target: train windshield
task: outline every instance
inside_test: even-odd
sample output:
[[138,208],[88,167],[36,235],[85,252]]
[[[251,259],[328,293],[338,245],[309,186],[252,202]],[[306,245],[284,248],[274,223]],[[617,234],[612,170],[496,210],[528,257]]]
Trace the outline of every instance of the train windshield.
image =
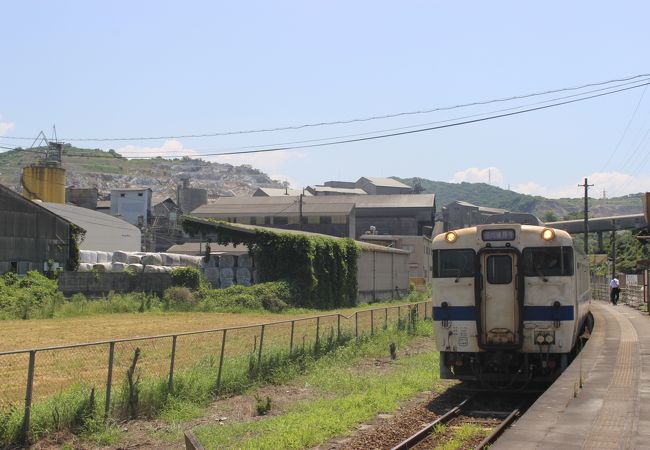
[[524,276],[532,277],[537,276],[569,276],[573,275],[573,248],[566,246],[560,247],[530,247],[523,250],[522,255]]
[[475,273],[475,254],[474,250],[468,249],[460,249],[456,250],[438,250],[433,252],[433,278],[449,278],[474,277]]

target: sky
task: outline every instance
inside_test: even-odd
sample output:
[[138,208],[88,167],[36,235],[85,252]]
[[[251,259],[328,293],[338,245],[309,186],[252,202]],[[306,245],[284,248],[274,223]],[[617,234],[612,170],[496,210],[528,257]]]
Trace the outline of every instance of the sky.
[[[200,138],[172,138],[176,136],[288,127],[423,110],[520,95],[649,73],[648,55],[650,2],[552,1],[542,2],[344,1],[258,2],[70,1],[27,1],[3,3],[0,33],[0,147],[29,146],[31,142],[13,137],[35,138],[41,129],[50,137],[55,124],[58,137],[79,147],[113,149],[128,156],[166,156],[217,153],[241,148],[317,140],[427,124],[550,100],[551,96],[375,120],[271,132],[243,133]],[[588,177],[593,197],[612,197],[650,190],[650,93],[642,87],[585,101],[479,123],[362,142],[243,155],[208,156],[203,159],[234,164],[249,164],[298,188],[333,180],[355,181],[361,176],[419,177],[443,181],[481,181],[520,192],[555,197],[579,197],[583,192],[577,185]],[[168,136],[152,140],[86,141],[72,139]]]

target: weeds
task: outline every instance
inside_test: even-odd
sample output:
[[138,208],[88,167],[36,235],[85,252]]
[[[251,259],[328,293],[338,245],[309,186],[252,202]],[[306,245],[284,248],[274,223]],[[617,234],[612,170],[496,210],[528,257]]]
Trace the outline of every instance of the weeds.
[[256,401],[256,411],[259,416],[266,415],[271,409],[272,399],[267,395],[265,399],[255,394],[254,397]]

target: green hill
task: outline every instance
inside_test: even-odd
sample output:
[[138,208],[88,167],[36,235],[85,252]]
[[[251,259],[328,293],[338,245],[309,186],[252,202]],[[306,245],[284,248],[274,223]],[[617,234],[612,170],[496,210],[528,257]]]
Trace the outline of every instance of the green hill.
[[[477,205],[488,207],[501,208],[519,212],[530,212],[541,218],[551,213],[560,219],[582,213],[584,200],[580,198],[549,199],[544,197],[523,194],[501,188],[484,183],[453,183],[436,181],[420,178],[403,178],[393,177],[411,186],[422,186],[424,193],[435,193],[438,211],[444,206],[454,201],[465,201]],[[643,213],[641,194],[630,195],[603,200],[590,198],[590,209],[593,216],[602,216]]]

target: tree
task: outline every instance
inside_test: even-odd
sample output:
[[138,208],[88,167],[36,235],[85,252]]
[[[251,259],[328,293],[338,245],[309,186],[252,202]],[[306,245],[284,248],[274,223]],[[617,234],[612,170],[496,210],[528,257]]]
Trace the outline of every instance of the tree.
[[542,220],[545,222],[555,222],[559,220],[555,213],[550,210],[548,210],[544,212],[542,216]]

